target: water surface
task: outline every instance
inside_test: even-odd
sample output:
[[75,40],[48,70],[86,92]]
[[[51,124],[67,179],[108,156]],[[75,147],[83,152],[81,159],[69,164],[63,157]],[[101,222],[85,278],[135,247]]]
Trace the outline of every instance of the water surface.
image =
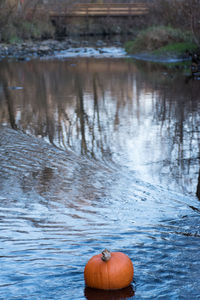
[[[1,258],[0,289],[2,299],[194,299],[198,299],[200,293],[199,260],[199,202],[196,196],[199,170],[199,136],[200,89],[198,81],[188,80],[181,71],[154,64],[119,58],[64,58],[60,60],[34,60],[27,62],[1,61],[0,66],[0,99],[1,103],[0,120],[1,124],[0,131],[0,252]],[[132,288],[116,293],[103,294],[85,289],[83,277],[84,265],[91,256],[100,252],[104,248],[125,252],[132,260],[136,269]]]

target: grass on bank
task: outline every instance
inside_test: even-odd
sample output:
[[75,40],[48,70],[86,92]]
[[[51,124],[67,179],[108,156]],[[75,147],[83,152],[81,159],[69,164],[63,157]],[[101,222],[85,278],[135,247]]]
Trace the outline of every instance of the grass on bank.
[[153,51],[153,54],[158,55],[172,55],[181,56],[185,54],[188,51],[192,52],[193,51],[197,50],[197,48],[198,48],[196,44],[187,42],[181,42],[179,43],[175,43],[169,44]]
[[192,36],[190,32],[183,32],[182,30],[169,27],[161,26],[151,27],[147,29],[140,32],[134,41],[130,41],[125,44],[125,48],[128,54],[149,53],[160,56],[167,55],[174,55],[179,56],[183,55],[187,51],[193,51],[197,49],[197,45],[193,41]]

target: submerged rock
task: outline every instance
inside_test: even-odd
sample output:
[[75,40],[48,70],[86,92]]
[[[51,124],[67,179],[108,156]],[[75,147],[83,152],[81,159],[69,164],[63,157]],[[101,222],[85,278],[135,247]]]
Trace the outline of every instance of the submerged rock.
[[72,42],[67,40],[60,42],[61,41],[51,40],[44,40],[46,41],[25,42],[14,44],[0,44],[0,59],[2,59],[5,57],[15,58],[19,60],[26,60],[27,56],[29,58],[33,56],[43,56],[47,55],[47,56],[52,54],[56,51],[60,51],[68,49]]
[[47,54],[53,50],[48,46],[41,45],[43,46],[40,46],[37,52],[44,54]]
[[[26,41],[26,42],[10,44],[0,43],[0,60],[6,57],[10,58],[14,58],[21,61],[29,59],[32,57],[48,57],[52,55],[57,54],[69,52],[71,57],[71,52],[78,53],[80,57],[82,53],[88,53],[87,57],[88,56],[96,56],[98,51],[98,55],[107,52],[109,47],[110,48],[109,53],[113,47],[110,47],[106,41],[100,39],[96,41],[90,42],[87,40],[78,40],[69,38],[61,41],[55,40],[31,41]],[[116,47],[122,47],[120,42],[113,41],[113,44],[117,46],[115,47],[113,55],[110,52],[109,56],[113,56],[116,57]],[[93,45],[90,47],[89,45]]]

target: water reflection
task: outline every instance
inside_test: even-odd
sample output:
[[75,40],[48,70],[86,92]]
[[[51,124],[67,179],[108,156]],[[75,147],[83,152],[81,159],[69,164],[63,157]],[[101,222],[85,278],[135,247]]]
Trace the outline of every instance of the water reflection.
[[13,97],[11,97],[8,85],[7,79],[3,77],[4,78],[0,78],[2,85],[2,89],[4,93],[6,104],[7,105],[8,119],[12,128],[15,129],[17,129],[17,126],[15,122],[15,112],[13,110]]
[[196,194],[200,201],[200,172],[199,170],[198,182],[197,187]]
[[[177,99],[171,100],[165,97],[166,113],[164,119],[160,119],[160,108],[165,87],[160,81],[166,80],[171,88],[176,80],[183,84],[181,77],[161,79],[161,71],[153,67],[152,72],[147,76],[152,66],[146,65],[147,75],[141,67],[125,61],[106,61],[80,60],[71,65],[71,61],[58,61],[18,63],[3,63],[0,68],[1,80],[1,123],[15,125],[23,130],[14,130],[5,126],[0,126],[0,253],[1,260],[0,287],[2,299],[68,299],[79,300],[94,297],[117,299],[124,298],[145,299],[196,299],[200,293],[199,270],[199,203],[195,197],[172,192],[160,186],[146,182],[138,178],[137,173],[153,175],[159,179],[164,176],[163,168],[174,166],[179,153],[183,152],[180,162],[192,153],[196,154],[197,139],[185,125],[190,123],[190,117],[196,122],[198,118],[198,104],[194,104],[194,111],[185,103],[182,144],[178,149],[179,136],[171,140],[176,127],[180,124]],[[106,293],[85,289],[83,271],[88,259],[106,248],[126,253],[134,263],[134,279],[137,285],[137,290],[134,296],[132,290]],[[179,174],[185,178],[192,178],[191,186],[196,190],[198,171],[198,161],[192,160],[193,172]],[[181,182],[177,172],[182,166],[177,159],[177,170],[166,173],[166,177]],[[192,150],[187,152],[187,143],[192,140]],[[26,135],[23,131],[38,136]],[[166,94],[171,95],[167,89]]]
[[128,287],[120,290],[112,291],[107,291],[94,289],[86,287],[84,293],[85,296],[87,300],[123,300],[128,299],[134,296],[134,291],[132,285],[131,285]]
[[[0,92],[1,104],[0,121],[4,124],[10,124],[12,128],[19,128],[28,133],[41,137],[60,148],[67,149],[73,149],[76,153],[103,160],[107,163],[115,162],[137,172],[139,176],[148,181],[152,181],[182,192],[189,192],[195,194],[197,187],[199,167],[199,150],[200,138],[199,119],[200,103],[199,99],[200,89],[198,81],[190,81],[186,84],[184,76],[178,71],[154,64],[110,59],[99,60],[91,59],[72,59],[63,61],[31,61],[23,63],[14,62],[10,63],[5,61],[1,62],[0,76],[1,86]],[[16,86],[22,86],[24,89],[9,89]]]

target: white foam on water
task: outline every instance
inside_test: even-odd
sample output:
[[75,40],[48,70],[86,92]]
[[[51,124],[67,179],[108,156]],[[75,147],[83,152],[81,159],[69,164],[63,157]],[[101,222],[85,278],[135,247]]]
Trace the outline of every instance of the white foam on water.
[[128,56],[124,49],[125,48],[117,47],[104,47],[100,48],[86,47],[83,47],[79,48],[70,48],[66,50],[64,50],[56,54],[56,57],[60,58],[83,57],[88,57],[103,58],[107,57],[116,58],[126,57]]

